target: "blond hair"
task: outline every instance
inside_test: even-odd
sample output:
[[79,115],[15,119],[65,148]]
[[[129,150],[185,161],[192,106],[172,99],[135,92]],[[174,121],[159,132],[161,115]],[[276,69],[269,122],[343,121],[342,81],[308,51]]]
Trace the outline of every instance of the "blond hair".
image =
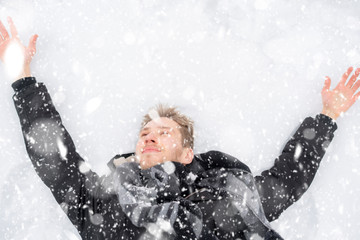
[[142,128],[149,122],[158,117],[165,117],[170,119],[176,122],[180,127],[180,132],[182,137],[183,147],[188,147],[192,149],[193,149],[194,143],[194,132],[193,127],[194,123],[192,119],[191,119],[185,115],[180,113],[176,108],[177,107],[169,107],[165,105],[165,106],[162,104],[158,104],[156,107],[151,110],[143,117]]

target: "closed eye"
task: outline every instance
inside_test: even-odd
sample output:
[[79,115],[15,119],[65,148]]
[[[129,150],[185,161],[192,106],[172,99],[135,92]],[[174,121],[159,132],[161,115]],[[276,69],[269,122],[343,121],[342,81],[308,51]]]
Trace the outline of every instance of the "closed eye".
[[143,133],[139,136],[143,137],[147,135],[149,133]]
[[161,135],[170,135],[168,131],[163,131],[162,130]]

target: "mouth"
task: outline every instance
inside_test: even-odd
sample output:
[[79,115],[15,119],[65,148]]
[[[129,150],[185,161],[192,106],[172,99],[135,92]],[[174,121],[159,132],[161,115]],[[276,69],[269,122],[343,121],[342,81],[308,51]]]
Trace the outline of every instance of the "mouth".
[[142,149],[141,153],[144,154],[145,153],[149,153],[154,152],[157,153],[155,152],[160,152],[160,149],[159,148],[151,147],[144,147],[146,148]]

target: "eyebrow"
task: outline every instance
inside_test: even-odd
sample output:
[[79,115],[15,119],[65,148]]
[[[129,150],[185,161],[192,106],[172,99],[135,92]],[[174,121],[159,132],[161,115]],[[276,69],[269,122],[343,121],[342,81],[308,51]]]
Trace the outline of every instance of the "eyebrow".
[[[173,129],[171,127],[161,126],[155,128],[166,129]],[[145,131],[151,129],[148,127],[144,127],[146,128],[141,129],[141,131]]]
[[[167,129],[171,129],[171,127],[159,126],[161,127],[157,127],[155,128]],[[147,127],[142,129],[140,130],[142,131],[151,129]]]

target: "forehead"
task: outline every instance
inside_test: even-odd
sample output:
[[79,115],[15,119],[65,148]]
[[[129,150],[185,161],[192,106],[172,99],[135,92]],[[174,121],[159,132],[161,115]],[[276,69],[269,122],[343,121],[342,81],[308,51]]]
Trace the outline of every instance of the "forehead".
[[171,128],[175,130],[180,128],[179,124],[172,120],[172,119],[164,117],[159,118],[155,119],[154,119],[147,123],[141,130],[141,131],[150,129],[159,128],[167,128],[171,129]]

